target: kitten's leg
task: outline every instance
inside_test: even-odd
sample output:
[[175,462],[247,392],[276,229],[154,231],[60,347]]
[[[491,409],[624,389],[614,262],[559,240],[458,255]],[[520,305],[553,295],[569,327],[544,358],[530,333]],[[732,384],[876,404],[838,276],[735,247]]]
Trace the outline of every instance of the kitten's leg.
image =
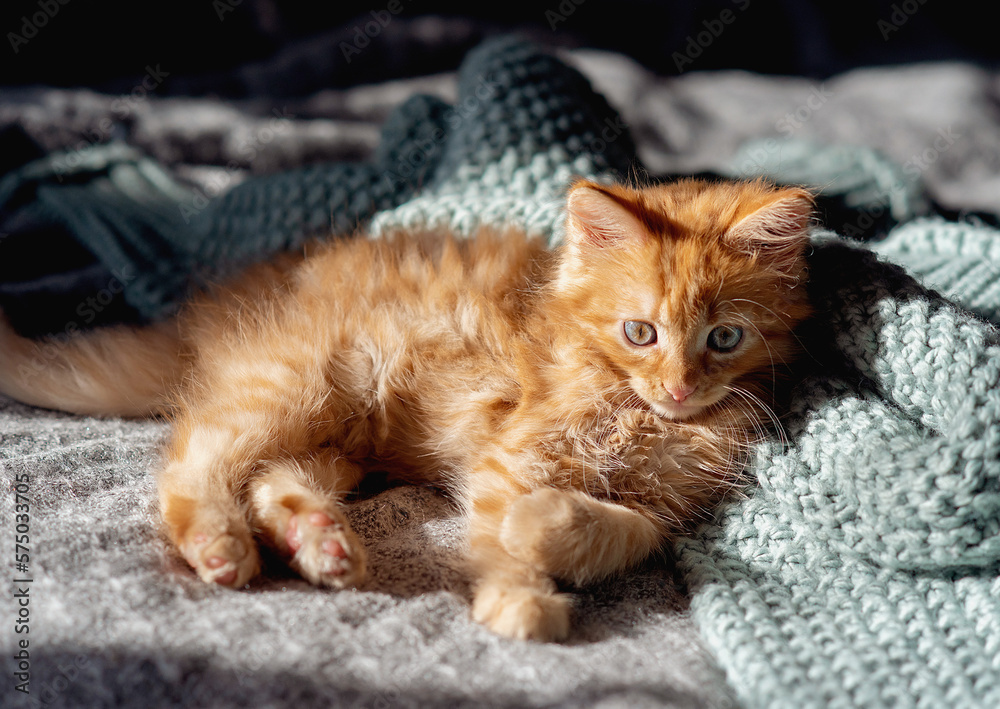
[[638,510],[599,500],[577,490],[565,490],[543,487],[516,499],[511,505],[501,524],[500,539],[505,550],[512,556],[552,576],[581,585],[608,576],[638,563],[659,547],[664,537],[664,527],[651,515]]
[[[316,414],[307,385],[293,380],[287,383],[248,378],[206,388],[214,397],[196,399],[181,409],[159,478],[160,508],[170,538],[202,580],[232,587],[240,587],[259,572],[259,557],[250,524],[252,514],[249,484],[274,461],[302,455],[313,449],[311,421]],[[249,365],[230,368],[239,375],[241,369],[253,373]]]
[[497,463],[494,470],[483,470],[471,476],[469,488],[466,492],[469,517],[471,567],[476,578],[472,610],[473,618],[499,634],[513,638],[547,641],[564,639],[569,633],[570,599],[567,595],[558,593],[551,577],[537,567],[516,558],[507,552],[500,540],[501,526],[511,500],[525,492],[513,485]]
[[365,576],[366,558],[363,546],[352,530],[337,501],[359,484],[363,474],[360,468],[345,459],[331,455],[302,461],[275,461],[250,484],[250,498],[254,523],[260,535],[286,558],[293,569],[312,584],[341,588],[362,584]]
[[239,292],[221,310],[210,304],[190,330],[197,347],[191,378],[180,392],[173,434],[160,479],[161,511],[171,538],[203,580],[239,587],[259,570],[258,555],[250,524],[254,516],[252,481],[275,470],[276,461],[306,459],[328,439],[328,428],[345,419],[348,412],[337,409],[341,401],[331,392],[330,343],[335,339],[320,317],[292,297],[278,300],[279,288],[274,288],[273,300],[241,296]]
[[205,427],[193,431],[176,444],[158,479],[161,514],[169,537],[188,563],[204,581],[236,588],[244,585],[259,572],[259,556],[248,521],[249,517],[241,498],[240,481],[229,476],[225,467],[218,462],[225,460],[225,447],[233,442],[221,431]]

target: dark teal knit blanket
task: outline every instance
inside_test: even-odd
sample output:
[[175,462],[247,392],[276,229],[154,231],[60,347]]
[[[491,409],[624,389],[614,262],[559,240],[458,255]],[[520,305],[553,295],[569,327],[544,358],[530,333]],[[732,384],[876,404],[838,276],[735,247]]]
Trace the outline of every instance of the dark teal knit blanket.
[[[1000,707],[1000,335],[1000,233],[990,228],[923,217],[905,192],[882,206],[893,215],[881,240],[869,246],[817,229],[810,261],[818,320],[805,335],[808,353],[784,423],[788,441],[761,443],[750,467],[757,484],[673,550],[692,597],[692,614],[733,688],[747,707]],[[514,223],[559,242],[564,189],[575,176],[607,179],[642,171],[628,129],[576,71],[531,45],[505,38],[485,45],[466,58],[455,106],[419,96],[400,106],[385,124],[381,148],[370,163],[317,166],[248,181],[206,205],[198,205],[161,167],[126,152],[81,172],[75,184],[55,183],[40,160],[0,183],[0,200],[8,210],[27,210],[36,220],[62,223],[110,270],[131,269],[124,297],[145,318],[167,313],[197,276],[300,245],[306,239],[365,226],[376,234],[392,227],[443,224],[467,234],[481,224]],[[779,180],[837,186],[845,200],[863,210],[884,197],[866,190],[879,179],[867,161],[830,162],[828,150],[805,151],[794,175],[771,172]]]
[[509,221],[539,232],[551,230],[565,183],[573,176],[627,173],[636,152],[628,131],[601,95],[596,94],[579,73],[531,45],[511,37],[492,41],[468,56],[460,71],[457,103],[453,106],[428,96],[414,96],[396,109],[383,125],[380,146],[370,162],[321,164],[252,179],[209,201],[200,191],[186,189],[158,164],[126,146],[113,144],[90,150],[85,161],[53,155],[34,161],[0,179],[0,215],[23,230],[26,223],[49,239],[55,230],[66,230],[104,267],[96,282],[122,281],[124,298],[142,319],[158,318],[170,311],[194,284],[315,238],[348,233],[367,225],[378,215],[376,230],[389,222],[446,221],[461,231],[482,222]]

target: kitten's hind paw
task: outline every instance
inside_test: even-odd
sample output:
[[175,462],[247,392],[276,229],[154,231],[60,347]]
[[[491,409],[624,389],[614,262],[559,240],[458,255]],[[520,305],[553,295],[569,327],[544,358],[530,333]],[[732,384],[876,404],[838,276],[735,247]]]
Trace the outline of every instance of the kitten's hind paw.
[[521,586],[504,586],[497,584],[482,585],[477,591],[472,608],[473,619],[501,635],[521,640],[556,641],[564,639],[568,636],[570,625],[570,599],[567,595]]
[[341,515],[327,511],[304,511],[290,516],[284,537],[288,550],[293,555],[289,563],[301,576],[313,584],[341,589],[359,585],[363,582],[366,572],[365,554],[361,543]]
[[259,573],[259,559],[255,545],[248,535],[246,540],[225,532],[217,534],[205,532],[193,532],[181,547],[182,554],[203,581],[233,588],[240,588]]

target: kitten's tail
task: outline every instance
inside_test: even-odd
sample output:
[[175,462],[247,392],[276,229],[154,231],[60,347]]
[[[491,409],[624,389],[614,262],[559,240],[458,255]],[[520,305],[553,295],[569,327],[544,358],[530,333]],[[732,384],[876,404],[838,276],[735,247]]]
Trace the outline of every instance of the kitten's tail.
[[0,310],[0,393],[30,405],[88,415],[141,417],[165,413],[168,405],[168,394],[183,375],[182,344],[176,319],[141,328],[118,326],[38,340],[20,337]]

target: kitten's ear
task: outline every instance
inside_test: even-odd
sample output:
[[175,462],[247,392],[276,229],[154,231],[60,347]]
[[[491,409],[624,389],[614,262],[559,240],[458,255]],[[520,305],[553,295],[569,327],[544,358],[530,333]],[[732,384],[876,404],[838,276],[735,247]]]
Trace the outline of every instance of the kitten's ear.
[[566,239],[571,243],[601,247],[618,246],[644,239],[646,230],[642,223],[634,214],[596,183],[582,181],[577,183],[570,189],[567,199]]
[[742,219],[727,230],[723,237],[726,241],[742,250],[768,258],[780,269],[794,268],[808,242],[808,230],[814,214],[814,199],[812,194],[806,190],[798,188],[789,188],[775,192],[773,200]]

